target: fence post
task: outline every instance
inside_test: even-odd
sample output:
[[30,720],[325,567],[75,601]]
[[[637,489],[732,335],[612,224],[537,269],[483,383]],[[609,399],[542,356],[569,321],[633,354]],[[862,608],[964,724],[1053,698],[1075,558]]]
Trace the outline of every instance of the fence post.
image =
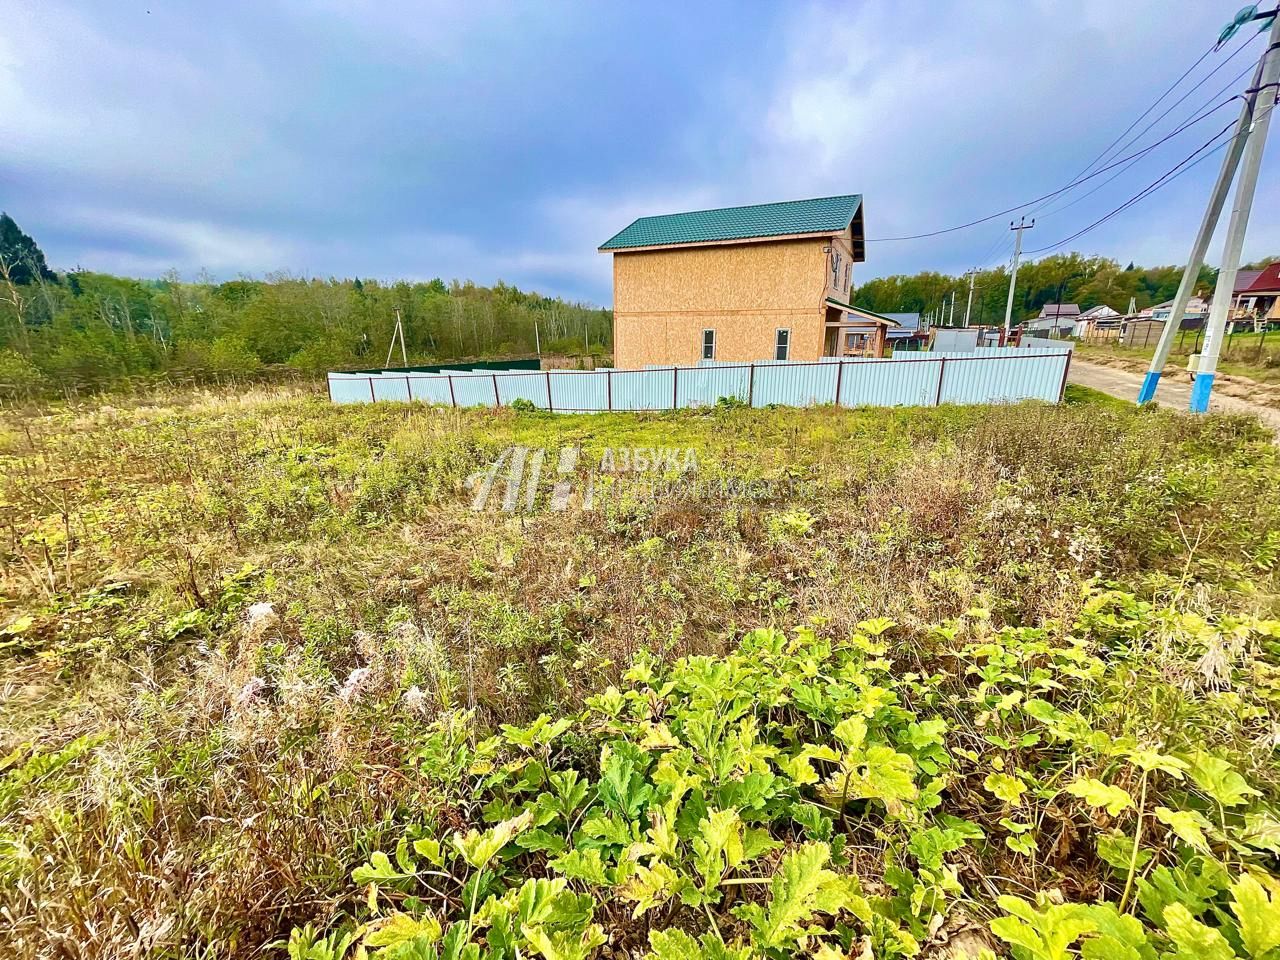
[[370,392],[370,396],[371,402],[376,402],[376,396],[374,386],[374,381],[372,377],[368,378]]
[[606,370],[606,390],[607,410],[612,411],[611,388],[611,382],[612,370]]
[[547,406],[548,412],[553,412],[552,389],[551,373],[549,369],[546,373]]
[[678,407],[678,366],[673,366],[673,391],[672,410],[676,410]]
[[1061,403],[1065,397],[1065,388],[1067,384],[1069,369],[1073,351],[1067,351],[1065,358],[1065,362],[1060,387],[1058,402]]
[[492,375],[492,379],[494,392],[495,408],[501,407],[501,404],[497,378],[496,373]]
[[333,401],[332,390],[332,382],[331,378],[328,374],[326,377],[326,381],[328,398],[331,403]]
[[413,401],[412,387],[411,384],[410,377],[406,375],[404,379],[406,383],[407,398],[409,402]]
[[451,374],[446,374],[451,401],[451,406],[457,407],[454,385]]
[[943,383],[945,372],[946,357],[942,357],[939,361],[939,371],[936,395],[934,407],[940,406],[943,389]]
[[840,398],[843,370],[845,363],[842,358],[837,358],[837,375],[836,379],[834,405],[840,407]]
[[754,379],[755,367],[754,362],[750,362],[749,369],[748,395],[747,402],[748,407],[753,407]]

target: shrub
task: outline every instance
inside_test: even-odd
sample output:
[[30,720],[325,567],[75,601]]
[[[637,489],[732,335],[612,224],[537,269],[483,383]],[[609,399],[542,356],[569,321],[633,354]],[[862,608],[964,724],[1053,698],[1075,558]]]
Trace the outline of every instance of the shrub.
[[34,394],[45,384],[45,376],[27,357],[11,349],[0,350],[0,397],[16,398]]

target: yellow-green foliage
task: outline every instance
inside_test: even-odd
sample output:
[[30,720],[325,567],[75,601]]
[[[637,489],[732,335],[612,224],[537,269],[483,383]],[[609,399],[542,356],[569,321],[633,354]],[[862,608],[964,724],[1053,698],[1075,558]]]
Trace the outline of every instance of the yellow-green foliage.
[[[1090,592],[1080,624],[994,629],[985,610],[974,610],[935,631],[949,643],[916,648],[918,670],[905,670],[892,621],[864,622],[851,637],[825,637],[814,628],[754,630],[731,655],[684,657],[665,670],[642,654],[622,682],[589,699],[583,712],[553,720],[548,714],[480,741],[459,737],[456,714],[428,729],[416,769],[435,784],[434,800],[389,856],[378,852],[352,875],[365,892],[362,908],[336,919],[335,934],[388,958],[410,954],[489,958],[585,956],[602,943],[651,957],[817,955],[913,956],[934,939],[962,902],[1015,882],[1047,893],[1038,905],[1008,894],[996,897],[990,931],[1022,957],[1181,956],[1190,941],[1217,956],[1263,957],[1280,944],[1280,879],[1269,873],[1280,833],[1272,782],[1256,790],[1234,765],[1254,762],[1241,746],[1280,703],[1265,683],[1259,693],[1243,683],[1254,669],[1273,677],[1280,622],[1239,620],[1208,624],[1137,604],[1131,594]],[[1243,694],[1184,693],[1160,674],[1226,634],[1262,658],[1231,669]],[[1168,637],[1161,665],[1109,628],[1113,619],[1141,638]],[[1055,905],[1048,892],[1066,884],[1095,891],[1097,902]],[[1147,700],[1177,702],[1183,718],[1147,707]],[[1141,701],[1125,706],[1127,689],[1143,689]],[[294,956],[310,955],[295,938]]]
[[[1025,956],[1156,956],[1197,949],[1263,957],[1274,896],[1277,662],[1275,564],[1280,551],[1277,448],[1254,423],[1093,404],[923,410],[708,410],[655,415],[574,416],[387,405],[352,408],[263,392],[233,397],[195,392],[128,407],[61,408],[8,419],[0,429],[0,502],[5,534],[0,589],[0,903],[9,951],[20,956],[256,956],[272,943],[296,956],[583,957],[603,952],[668,957],[906,954],[968,939]],[[697,474],[599,474],[597,509],[472,510],[467,480],[511,445],[582,449],[573,483],[580,492],[608,450],[694,449]]]

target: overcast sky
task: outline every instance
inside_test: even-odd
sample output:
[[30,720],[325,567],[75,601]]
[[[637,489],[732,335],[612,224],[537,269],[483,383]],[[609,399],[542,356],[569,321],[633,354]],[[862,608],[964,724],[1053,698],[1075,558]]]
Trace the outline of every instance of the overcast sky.
[[[0,0],[0,205],[43,245],[51,264],[153,278],[173,268],[192,279],[203,267],[219,279],[278,271],[321,276],[498,280],[574,299],[610,302],[609,261],[596,247],[638,215],[855,192],[863,194],[870,238],[921,232],[977,218],[1065,185],[1207,49],[1243,0],[1016,0],[1012,2],[690,3],[633,2],[403,3],[386,0]],[[1183,261],[1222,154],[1218,152],[1149,199],[1065,248],[1149,264]],[[1194,126],[1079,202],[1110,173],[1039,211],[1027,248],[1053,245],[1113,209],[1222,129],[1238,109],[1232,104]],[[1003,260],[1011,244],[1007,218],[931,240],[871,244],[855,279],[925,269],[954,272]],[[1193,115],[1262,52],[1262,38],[1212,54],[1154,116],[1213,68],[1221,68],[1136,144],[1143,147]],[[1246,258],[1280,252],[1280,146],[1273,142],[1259,187]]]

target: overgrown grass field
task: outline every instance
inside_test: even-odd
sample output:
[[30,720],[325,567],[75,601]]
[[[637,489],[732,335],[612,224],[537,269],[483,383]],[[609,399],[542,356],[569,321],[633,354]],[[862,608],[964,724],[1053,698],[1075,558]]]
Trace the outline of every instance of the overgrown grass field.
[[[1280,465],[1272,436],[1246,418],[1197,418],[1103,402],[1073,388],[1067,405],[913,410],[704,410],[668,414],[571,416],[384,404],[344,409],[305,395],[186,393],[142,404],[12,412],[0,427],[0,489],[5,531],[0,589],[0,952],[19,957],[253,957],[496,960],[653,956],[660,960],[998,955],[1101,958],[1280,957],[1280,625],[1275,563],[1280,556]],[[476,476],[512,445],[548,452],[532,508],[502,509],[503,472],[485,509],[473,510]],[[582,451],[568,477],[553,468],[566,447]],[[551,502],[554,481],[568,481],[567,510]]]

